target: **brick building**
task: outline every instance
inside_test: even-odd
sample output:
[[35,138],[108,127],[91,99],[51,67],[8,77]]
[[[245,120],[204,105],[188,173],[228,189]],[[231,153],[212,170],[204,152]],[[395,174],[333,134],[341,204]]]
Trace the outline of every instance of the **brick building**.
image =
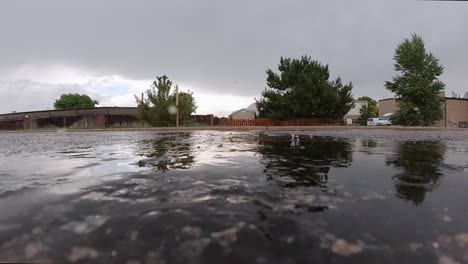
[[[468,128],[468,98],[456,98],[444,97],[443,108],[443,118],[437,122],[433,125],[434,127],[463,128]],[[398,106],[395,98],[385,99],[379,100],[379,114],[381,118],[385,113],[394,113],[398,110]]]
[[98,107],[96,108],[65,110],[56,110],[36,111],[4,114],[0,114],[0,129],[33,129],[59,127],[67,128],[120,127],[144,127],[148,125],[137,118],[138,110],[136,107]]

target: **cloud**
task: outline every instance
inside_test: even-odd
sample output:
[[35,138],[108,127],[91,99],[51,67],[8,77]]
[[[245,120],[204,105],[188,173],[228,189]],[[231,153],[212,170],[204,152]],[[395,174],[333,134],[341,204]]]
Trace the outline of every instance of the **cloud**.
[[[141,93],[145,93],[150,87],[152,80],[131,80],[119,75],[96,77],[89,77],[91,75],[83,71],[74,69],[67,67],[53,67],[46,69],[37,69],[34,67],[28,66],[14,72],[10,78],[24,78],[29,75],[35,81],[20,79],[14,79],[6,81],[0,81],[0,90],[2,94],[0,98],[0,113],[17,112],[53,109],[53,103],[61,95],[67,93],[73,93],[86,94],[99,101],[99,106],[118,106],[122,107],[127,106],[132,107],[136,106],[135,96],[141,96]],[[254,97],[217,94],[185,84],[179,84],[180,91],[193,91],[198,107],[196,114],[214,114],[220,116],[227,116],[234,111],[247,106],[254,101]],[[41,72],[45,72],[44,76]]]
[[[296,1],[292,2],[264,0],[254,1],[220,1],[210,0],[178,1],[161,1],[143,0],[135,1],[87,0],[77,1],[43,0],[39,1],[0,1],[0,30],[2,37],[0,44],[0,79],[5,83],[20,79],[49,86],[51,91],[75,87],[96,93],[103,102],[129,104],[132,99],[127,99],[127,95],[139,91],[140,84],[124,83],[129,90],[125,95],[123,90],[115,94],[99,91],[100,84],[87,83],[91,80],[98,82],[110,77],[145,82],[165,73],[172,79],[189,87],[199,87],[199,96],[213,96],[206,104],[216,106],[216,111],[224,111],[225,105],[217,101],[226,99],[259,97],[261,91],[266,85],[266,68],[275,69],[281,56],[296,57],[305,54],[330,66],[332,76],[341,76],[344,82],[353,82],[355,97],[366,95],[380,99],[389,93],[383,88],[383,83],[394,75],[392,58],[396,45],[413,33],[421,34],[427,42],[427,46],[440,60],[446,69],[442,79],[447,85],[447,90],[462,93],[468,89],[463,70],[468,68],[468,38],[465,27],[468,23],[468,5],[463,2],[446,2],[401,0],[391,1],[376,0],[372,1]],[[34,84],[25,90],[36,91],[38,84]],[[10,93],[3,90],[4,84],[0,91],[2,97]],[[119,80],[108,83],[119,84]]]
[[0,90],[2,95],[0,98],[0,112],[25,111],[52,109],[54,101],[63,94],[72,93],[86,94],[94,99],[100,101],[99,106],[136,106],[134,95],[143,92],[149,88],[150,80],[131,80],[119,75],[95,77],[85,71],[61,65],[54,65],[46,67],[38,67],[34,65],[25,65],[15,70],[4,80],[0,80]]
[[53,109],[53,104],[55,99],[59,98],[61,94],[68,93],[86,93],[93,97],[99,97],[95,94],[91,93],[82,86],[74,84],[50,84],[34,82],[27,80],[18,80],[14,81],[0,81],[0,89],[1,93],[0,100],[0,113],[6,113],[15,111],[18,112],[28,111]]

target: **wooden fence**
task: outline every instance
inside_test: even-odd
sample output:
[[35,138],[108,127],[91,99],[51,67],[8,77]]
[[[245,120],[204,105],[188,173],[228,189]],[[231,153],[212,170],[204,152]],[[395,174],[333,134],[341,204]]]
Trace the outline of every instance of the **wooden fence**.
[[223,118],[219,121],[221,126],[339,126],[339,120],[335,119],[330,119],[308,118],[292,119],[284,120],[262,119],[233,119]]

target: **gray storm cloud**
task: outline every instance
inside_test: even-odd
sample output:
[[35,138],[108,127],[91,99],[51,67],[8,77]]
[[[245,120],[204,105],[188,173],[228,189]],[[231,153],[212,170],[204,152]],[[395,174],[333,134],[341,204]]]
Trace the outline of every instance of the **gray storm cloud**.
[[280,56],[295,57],[306,54],[330,66],[332,76],[340,75],[345,82],[353,81],[355,96],[368,95],[378,99],[388,94],[383,87],[383,83],[394,75],[392,58],[396,45],[413,33],[421,34],[425,40],[429,49],[439,58],[446,70],[442,79],[446,82],[448,91],[464,92],[468,87],[464,78],[468,64],[468,29],[468,3],[462,2],[390,1],[218,1],[211,0],[187,1],[119,1],[111,0],[89,1],[0,1],[0,79],[6,79],[12,71],[24,64],[44,65],[60,64],[87,70],[96,75],[111,75],[116,74],[132,79],[150,79],[157,75],[166,74],[179,81],[201,87],[209,92],[237,95],[258,96],[265,85],[266,68],[276,68]]

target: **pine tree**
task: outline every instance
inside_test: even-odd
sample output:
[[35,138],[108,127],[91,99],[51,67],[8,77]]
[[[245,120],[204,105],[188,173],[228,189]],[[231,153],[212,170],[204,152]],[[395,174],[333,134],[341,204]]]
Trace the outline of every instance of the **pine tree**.
[[299,59],[281,58],[278,66],[279,74],[275,73],[270,69],[267,70],[267,84],[269,87],[262,92],[262,98],[256,101],[260,116],[275,119],[300,118],[318,117],[321,118],[341,118],[350,110],[353,105],[353,100],[351,92],[352,88],[352,84],[343,85],[339,77],[334,80],[330,80],[328,65],[323,65],[307,56],[303,56]]

